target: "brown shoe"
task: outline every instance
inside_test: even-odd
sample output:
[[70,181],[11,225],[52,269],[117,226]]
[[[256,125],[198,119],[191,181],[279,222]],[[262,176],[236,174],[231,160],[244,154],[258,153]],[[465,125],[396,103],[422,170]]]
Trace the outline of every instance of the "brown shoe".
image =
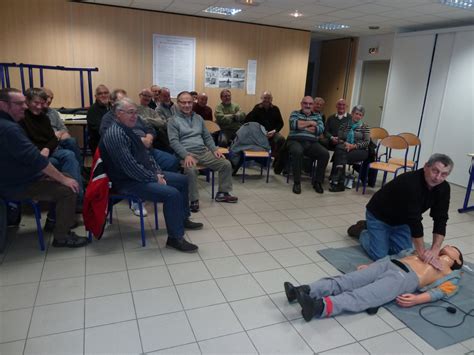
[[361,233],[364,229],[367,229],[367,225],[365,220],[360,220],[355,224],[349,227],[347,231],[347,234],[350,236],[358,239]]
[[215,200],[216,202],[235,203],[239,200],[238,199],[236,196],[233,196],[226,192],[218,192],[216,195]]

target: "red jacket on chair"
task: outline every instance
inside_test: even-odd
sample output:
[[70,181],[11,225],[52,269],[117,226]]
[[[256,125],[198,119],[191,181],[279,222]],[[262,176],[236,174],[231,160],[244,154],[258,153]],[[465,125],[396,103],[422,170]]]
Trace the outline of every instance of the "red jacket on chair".
[[94,156],[90,180],[85,193],[83,208],[83,218],[85,227],[87,231],[91,232],[96,239],[101,239],[104,229],[108,212],[109,190],[109,179],[105,172],[99,149],[97,148]]

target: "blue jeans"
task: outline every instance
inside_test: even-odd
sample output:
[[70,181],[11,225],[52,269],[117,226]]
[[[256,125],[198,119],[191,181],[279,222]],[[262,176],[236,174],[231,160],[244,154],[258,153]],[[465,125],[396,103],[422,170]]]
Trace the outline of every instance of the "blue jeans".
[[71,150],[63,149],[59,147],[49,156],[49,160],[54,167],[63,173],[67,174],[77,181],[79,185],[78,204],[82,204],[83,198],[83,186],[80,166],[74,154]]
[[163,172],[168,185],[162,185],[157,182],[150,182],[146,183],[140,182],[135,182],[121,183],[118,189],[119,193],[134,195],[144,200],[163,203],[163,210],[168,236],[169,237],[179,239],[184,237],[184,228],[183,224],[184,220],[190,216],[188,196],[188,180],[187,176],[181,174],[170,172]]
[[362,247],[373,260],[377,260],[389,255],[397,254],[401,251],[406,249],[413,248],[411,233],[409,226],[406,224],[394,226],[389,225],[377,219],[368,210],[366,213],[367,229],[362,231],[359,240]]
[[75,138],[74,139],[73,137],[62,140],[59,141],[59,145],[61,148],[69,150],[73,152],[80,166],[84,165],[83,164],[83,160],[80,149]]
[[163,171],[176,172],[178,171],[179,167],[179,160],[172,154],[156,149],[151,149],[150,152],[156,162]]

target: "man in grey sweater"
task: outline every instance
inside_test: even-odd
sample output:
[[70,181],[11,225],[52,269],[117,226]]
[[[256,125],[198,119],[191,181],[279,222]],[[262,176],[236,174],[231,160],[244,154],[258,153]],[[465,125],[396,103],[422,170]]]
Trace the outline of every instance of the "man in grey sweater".
[[218,151],[210,134],[204,124],[203,118],[192,111],[193,99],[189,92],[186,91],[179,94],[177,99],[179,111],[168,121],[168,135],[171,147],[175,152],[183,161],[184,170],[185,174],[189,176],[189,199],[191,202],[190,210],[196,213],[199,209],[199,195],[197,184],[198,166],[208,168],[219,172],[219,183],[218,192],[215,198],[216,202],[236,203],[238,198],[229,194],[232,189],[232,177],[231,179],[232,168],[230,162]]

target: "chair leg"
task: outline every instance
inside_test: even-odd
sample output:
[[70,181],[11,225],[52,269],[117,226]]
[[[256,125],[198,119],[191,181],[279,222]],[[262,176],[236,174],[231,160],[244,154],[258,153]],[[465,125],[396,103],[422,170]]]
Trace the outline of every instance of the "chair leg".
[[266,183],[270,182],[269,181],[269,175],[271,163],[271,154],[269,154],[269,157],[267,159],[267,170]]
[[383,187],[386,181],[387,176],[387,172],[384,172],[383,180],[382,183],[382,187]]
[[155,230],[158,230],[159,229],[158,220],[158,215],[157,208],[158,210],[157,203],[158,202],[154,202],[154,212],[155,226]]
[[138,200],[137,202],[139,206],[140,216],[141,237],[142,241],[142,245],[144,248],[146,244],[145,233],[144,221],[143,210],[143,205],[141,200]]
[[243,184],[245,181],[246,165],[246,157],[244,152],[243,162],[243,166],[242,181]]
[[212,169],[211,172],[211,185],[212,183],[211,190],[211,199],[214,200],[215,194],[215,173]]
[[90,244],[92,241],[92,234],[89,230],[88,233],[88,240]]
[[43,251],[45,250],[44,237],[42,228],[41,223],[41,214],[40,209],[38,204],[32,201],[31,204],[33,208],[35,216],[36,223],[40,250]]

